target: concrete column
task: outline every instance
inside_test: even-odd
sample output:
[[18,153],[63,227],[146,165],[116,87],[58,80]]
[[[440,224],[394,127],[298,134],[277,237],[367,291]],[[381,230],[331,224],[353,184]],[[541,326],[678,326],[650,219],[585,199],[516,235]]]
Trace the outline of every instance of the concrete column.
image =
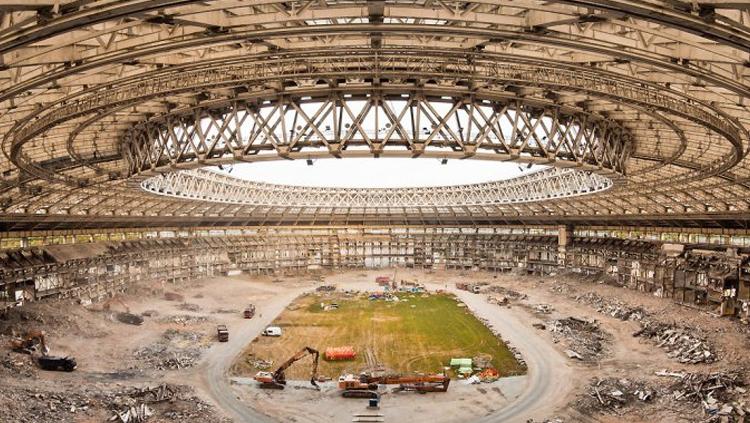
[[562,267],[566,265],[566,255],[567,247],[572,241],[573,230],[573,226],[566,226],[562,225],[558,227],[558,265]]
[[29,241],[28,237],[21,237],[20,241],[21,245],[21,248],[28,248],[29,246]]

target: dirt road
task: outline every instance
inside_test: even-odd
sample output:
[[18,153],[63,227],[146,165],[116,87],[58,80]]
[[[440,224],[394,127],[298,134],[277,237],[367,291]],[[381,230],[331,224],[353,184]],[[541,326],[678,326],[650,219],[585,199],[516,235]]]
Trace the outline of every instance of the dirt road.
[[515,307],[511,309],[499,307],[486,301],[486,296],[474,294],[464,291],[452,290],[460,299],[465,302],[475,315],[488,320],[489,324],[501,334],[504,339],[517,348],[522,354],[528,365],[528,384],[520,397],[503,409],[479,420],[479,422],[526,422],[529,418],[544,419],[548,417],[567,402],[566,397],[573,388],[571,384],[573,371],[567,359],[556,349],[550,341],[540,336],[520,309]]
[[279,286],[266,286],[267,291],[273,294],[270,299],[260,304],[256,304],[256,316],[251,320],[244,319],[229,327],[230,339],[228,343],[218,343],[212,346],[204,356],[201,364],[198,368],[201,386],[206,389],[207,393],[225,413],[235,421],[240,422],[273,422],[269,417],[256,411],[250,406],[241,401],[230,385],[228,374],[229,367],[252,339],[256,338],[264,328],[272,322],[275,317],[281,313],[285,306],[310,287],[294,288],[290,289]]

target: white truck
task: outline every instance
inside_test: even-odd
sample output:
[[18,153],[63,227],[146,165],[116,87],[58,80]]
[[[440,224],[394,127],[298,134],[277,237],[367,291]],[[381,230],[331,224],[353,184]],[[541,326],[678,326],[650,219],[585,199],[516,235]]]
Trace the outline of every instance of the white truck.
[[277,337],[282,335],[282,330],[280,327],[276,326],[269,326],[265,328],[261,334],[264,336],[273,336]]

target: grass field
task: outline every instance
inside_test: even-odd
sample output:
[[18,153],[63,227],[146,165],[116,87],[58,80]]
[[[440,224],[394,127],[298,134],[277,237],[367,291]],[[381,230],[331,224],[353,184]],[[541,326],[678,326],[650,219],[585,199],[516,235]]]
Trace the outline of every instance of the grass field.
[[[310,346],[321,351],[320,374],[334,378],[345,372],[357,373],[367,366],[365,353],[368,349],[387,369],[398,372],[438,372],[449,363],[450,357],[473,357],[479,354],[491,354],[493,364],[503,376],[523,374],[525,370],[515,359],[505,344],[469,312],[458,304],[454,296],[443,294],[399,294],[399,298],[406,301],[393,302],[368,300],[366,296],[347,296],[341,293],[327,295],[308,295],[297,298],[273,323],[283,328],[283,336],[279,338],[260,337],[252,342],[233,368],[235,374],[250,376],[258,370],[250,364],[248,359],[254,357],[273,361],[272,370],[303,347]],[[353,345],[358,354],[356,361],[328,362],[322,359],[325,347]],[[305,379],[309,377],[310,368],[308,359],[303,359],[287,371],[288,379]],[[324,311],[320,303],[337,302],[340,307],[336,310]]]

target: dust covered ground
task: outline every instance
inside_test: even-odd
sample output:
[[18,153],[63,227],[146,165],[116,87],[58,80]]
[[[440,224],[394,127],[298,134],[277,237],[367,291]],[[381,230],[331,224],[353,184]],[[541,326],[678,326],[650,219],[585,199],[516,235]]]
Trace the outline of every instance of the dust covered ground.
[[[502,378],[496,383],[473,385],[454,380],[447,393],[425,394],[384,392],[380,411],[386,421],[437,422],[496,421],[520,422],[556,419],[567,422],[666,422],[741,421],[748,401],[746,361],[750,346],[747,327],[727,319],[719,319],[656,297],[608,284],[606,278],[575,275],[534,276],[477,272],[439,271],[429,272],[398,269],[398,278],[416,279],[432,290],[451,290],[486,326],[511,343],[518,338],[542,349],[521,351],[530,359],[528,375]],[[87,306],[68,302],[30,304],[0,317],[0,420],[11,422],[105,422],[119,413],[149,411],[148,422],[188,421],[203,422],[241,421],[226,405],[226,400],[261,412],[272,421],[306,422],[351,421],[355,414],[368,413],[364,400],[342,399],[333,383],[325,384],[320,392],[293,380],[285,391],[262,391],[250,378],[223,376],[227,386],[210,386],[206,376],[217,359],[232,363],[266,323],[273,321],[292,299],[325,283],[352,290],[378,290],[373,278],[380,274],[392,274],[393,270],[329,273],[323,282],[311,277],[218,277],[181,285],[159,284],[134,287],[106,309],[101,303]],[[72,373],[40,371],[28,355],[11,352],[7,344],[13,337],[31,329],[45,330],[52,355],[76,357],[78,369]],[[237,353],[216,341],[216,324],[227,324],[231,342],[238,343]],[[454,290],[455,282],[486,282],[480,295]],[[145,319],[140,327],[120,322],[118,316],[125,311]],[[249,302],[258,306],[255,320],[242,319],[241,312]],[[277,362],[288,357],[272,357]]]

